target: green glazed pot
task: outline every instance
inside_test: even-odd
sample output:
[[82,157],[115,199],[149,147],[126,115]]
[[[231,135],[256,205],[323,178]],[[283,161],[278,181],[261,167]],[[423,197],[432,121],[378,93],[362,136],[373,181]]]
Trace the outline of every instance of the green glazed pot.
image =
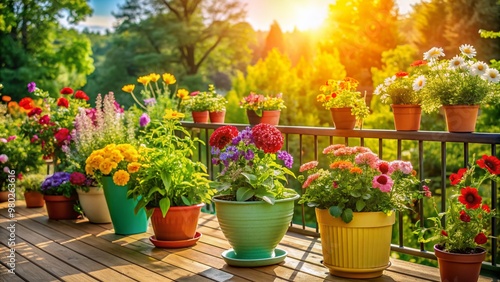
[[110,176],[106,176],[102,178],[103,189],[109,210],[114,229],[116,234],[127,235],[146,232],[148,225],[147,217],[144,209],[142,209],[136,214],[134,213],[134,209],[138,201],[136,200],[127,198],[127,192],[129,188],[129,185],[123,186],[119,186],[115,184]]
[[216,213],[220,227],[229,243],[233,248],[237,259],[254,259],[269,258],[273,256],[275,249],[287,231],[293,216],[294,206],[294,201],[300,197],[297,194],[295,197],[281,200],[276,200],[275,204],[271,205],[263,201],[245,202],[230,201],[218,199],[218,196],[214,197]]

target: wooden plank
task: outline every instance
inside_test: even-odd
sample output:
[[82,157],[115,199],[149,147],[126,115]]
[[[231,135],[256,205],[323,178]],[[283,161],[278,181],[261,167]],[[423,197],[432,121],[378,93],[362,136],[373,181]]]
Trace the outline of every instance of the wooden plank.
[[[20,254],[16,252],[16,256],[15,269],[14,274],[8,272],[9,268],[3,265],[4,261],[0,261],[0,281],[12,282],[25,281],[35,281],[34,278],[37,281],[60,281],[59,279],[47,272],[43,269],[32,263],[25,258]],[[6,257],[10,251],[10,248],[5,247],[4,245],[0,244],[0,256],[2,259]]]
[[[66,281],[97,281],[97,280],[66,263],[67,262],[47,253],[33,245],[25,241],[18,236],[16,239],[16,252],[34,264],[45,270],[54,276],[61,278]],[[4,238],[8,235],[8,231],[0,227],[0,237]],[[19,274],[24,276],[23,272]]]
[[24,227],[21,223],[16,226],[16,230],[18,237],[24,240],[50,254],[55,256],[59,259],[64,261],[83,272],[99,280],[128,281],[134,281],[134,280],[114,270],[108,268],[104,265],[88,258],[76,252],[45,237]]
[[[81,231],[67,224],[73,221],[56,221],[48,220],[44,217],[39,217],[35,215],[30,215],[31,220],[27,221],[24,225],[35,231],[60,243],[65,245],[86,256],[104,264],[135,279],[142,280],[146,279],[156,281],[170,279],[174,280],[182,278],[186,279],[189,277],[198,281],[212,281],[200,276],[196,277],[196,274],[165,263],[131,250],[119,246],[118,242],[112,242],[100,237],[96,237]],[[74,246],[82,242],[85,246]],[[24,210],[19,210],[20,214],[24,213]],[[44,225],[50,223],[50,228]],[[78,240],[71,240],[76,237]],[[22,219],[24,216],[19,215]]]

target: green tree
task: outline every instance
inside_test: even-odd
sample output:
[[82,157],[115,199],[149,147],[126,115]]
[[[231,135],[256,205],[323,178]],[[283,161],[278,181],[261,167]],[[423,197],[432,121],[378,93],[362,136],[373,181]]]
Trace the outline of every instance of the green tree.
[[75,24],[83,20],[93,12],[86,1],[82,0],[17,0],[7,1],[0,5],[1,12],[0,21],[0,80],[4,86],[4,94],[11,95],[16,101],[27,93],[26,86],[28,82],[35,81],[42,88],[52,93],[57,93],[62,86],[70,86],[76,88],[83,86],[86,81],[86,75],[91,73],[94,69],[92,64],[90,43],[86,37],[79,34],[73,30],[67,30],[61,26],[60,20],[64,19],[71,24]]

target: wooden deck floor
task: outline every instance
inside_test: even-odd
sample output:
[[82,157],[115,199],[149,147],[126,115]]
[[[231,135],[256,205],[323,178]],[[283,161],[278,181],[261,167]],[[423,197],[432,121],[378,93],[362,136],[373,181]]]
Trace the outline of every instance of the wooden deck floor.
[[[121,281],[301,281],[361,281],[344,279],[331,276],[326,268],[321,265],[322,260],[320,239],[288,232],[278,248],[288,251],[288,256],[282,264],[255,268],[242,268],[227,266],[220,254],[230,247],[219,228],[216,217],[208,214],[203,214],[199,221],[198,231],[203,235],[194,247],[177,249],[163,249],[155,248],[148,239],[152,232],[128,236],[115,235],[111,224],[91,224],[85,220],[74,220],[56,221],[47,219],[45,208],[27,209],[23,201],[17,201],[15,209],[15,222],[11,222],[8,216],[7,203],[0,203],[0,281]],[[385,271],[383,276],[369,281],[440,281],[437,268],[422,266],[394,259],[390,268]],[[15,275],[9,273],[8,258],[10,251],[8,238],[11,234],[7,227],[15,223]],[[482,277],[479,281],[493,281]]]

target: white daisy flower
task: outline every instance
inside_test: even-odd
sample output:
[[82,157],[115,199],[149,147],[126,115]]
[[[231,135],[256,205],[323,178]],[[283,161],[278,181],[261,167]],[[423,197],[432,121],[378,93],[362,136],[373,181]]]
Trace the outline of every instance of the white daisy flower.
[[479,75],[477,76],[483,75],[487,72],[489,68],[487,64],[485,62],[479,61],[475,63],[471,66],[472,73],[475,75]]
[[493,68],[489,68],[483,75],[482,77],[488,81],[493,83],[497,83],[500,82],[500,75],[498,70]]
[[391,77],[389,77],[384,80],[384,84],[385,86],[389,86],[396,80],[396,76],[394,75]]
[[449,62],[449,67],[452,69],[457,69],[466,67],[465,61],[464,58],[461,57],[457,55],[456,56],[452,58]]
[[444,48],[438,47],[433,47],[428,51],[424,53],[424,60],[431,60],[436,59],[442,56],[445,56],[443,49]]
[[414,81],[412,85],[413,86],[413,90],[418,91],[422,89],[425,85],[426,84],[426,80],[424,75],[419,75]]
[[376,95],[380,95],[382,92],[384,86],[383,84],[379,84],[375,89],[373,94]]
[[475,57],[477,53],[474,47],[468,44],[462,44],[459,49],[463,55],[464,55],[469,58],[471,58]]

